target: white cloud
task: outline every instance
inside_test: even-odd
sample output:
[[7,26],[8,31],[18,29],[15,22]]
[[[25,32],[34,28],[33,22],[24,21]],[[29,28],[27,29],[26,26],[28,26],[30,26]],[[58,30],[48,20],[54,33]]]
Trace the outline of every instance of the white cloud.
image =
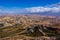
[[58,13],[60,12],[60,1],[59,3],[53,4],[52,4],[48,6],[42,7],[44,6],[38,7],[37,7],[25,8],[27,11],[32,13],[37,12],[47,12]]
[[53,7],[51,10],[51,12],[57,13],[60,12],[60,8],[58,7]]
[[39,7],[33,7],[31,8],[26,8],[27,11],[32,12],[43,12],[51,10],[49,9],[51,8]]
[[58,12],[56,13],[60,12],[60,8],[58,7],[51,7],[53,8],[47,7],[34,7],[30,8],[26,8],[26,10],[29,12],[33,12],[31,13],[36,12],[50,12],[48,11],[54,12]]

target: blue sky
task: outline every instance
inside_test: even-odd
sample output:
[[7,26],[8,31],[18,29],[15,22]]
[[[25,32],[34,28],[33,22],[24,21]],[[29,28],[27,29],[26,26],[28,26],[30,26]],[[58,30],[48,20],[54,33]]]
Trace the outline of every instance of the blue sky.
[[4,13],[2,14],[9,13],[11,14],[16,13],[34,13],[38,12],[42,13],[46,12],[50,13],[48,12],[55,13],[60,13],[60,0],[0,0],[0,14]]
[[42,6],[54,4],[60,2],[60,0],[0,0],[0,6],[7,7],[17,7],[22,8],[31,7]]

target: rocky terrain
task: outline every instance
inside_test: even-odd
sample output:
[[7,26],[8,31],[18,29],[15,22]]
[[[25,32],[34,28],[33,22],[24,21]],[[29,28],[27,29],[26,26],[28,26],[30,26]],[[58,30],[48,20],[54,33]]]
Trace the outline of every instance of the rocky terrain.
[[60,38],[60,17],[58,16],[48,16],[34,15],[14,15],[16,16],[12,15],[14,16],[0,16],[0,40],[59,40]]

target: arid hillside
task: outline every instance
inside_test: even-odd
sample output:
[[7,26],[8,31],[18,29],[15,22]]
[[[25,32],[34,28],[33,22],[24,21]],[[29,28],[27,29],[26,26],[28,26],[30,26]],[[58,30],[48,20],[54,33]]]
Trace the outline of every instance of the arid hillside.
[[12,38],[15,37],[14,38],[17,36],[18,38],[16,40],[19,38],[20,40],[20,37],[24,36],[23,37],[22,39],[24,39],[26,36],[27,40],[28,40],[28,36],[30,39],[34,37],[34,40],[36,36],[36,38],[39,37],[43,37],[41,36],[50,37],[60,37],[60,17],[56,16],[48,16],[34,15],[16,15],[14,16],[0,16],[0,39],[3,40],[10,40],[10,39],[7,39],[10,38],[13,40]]

